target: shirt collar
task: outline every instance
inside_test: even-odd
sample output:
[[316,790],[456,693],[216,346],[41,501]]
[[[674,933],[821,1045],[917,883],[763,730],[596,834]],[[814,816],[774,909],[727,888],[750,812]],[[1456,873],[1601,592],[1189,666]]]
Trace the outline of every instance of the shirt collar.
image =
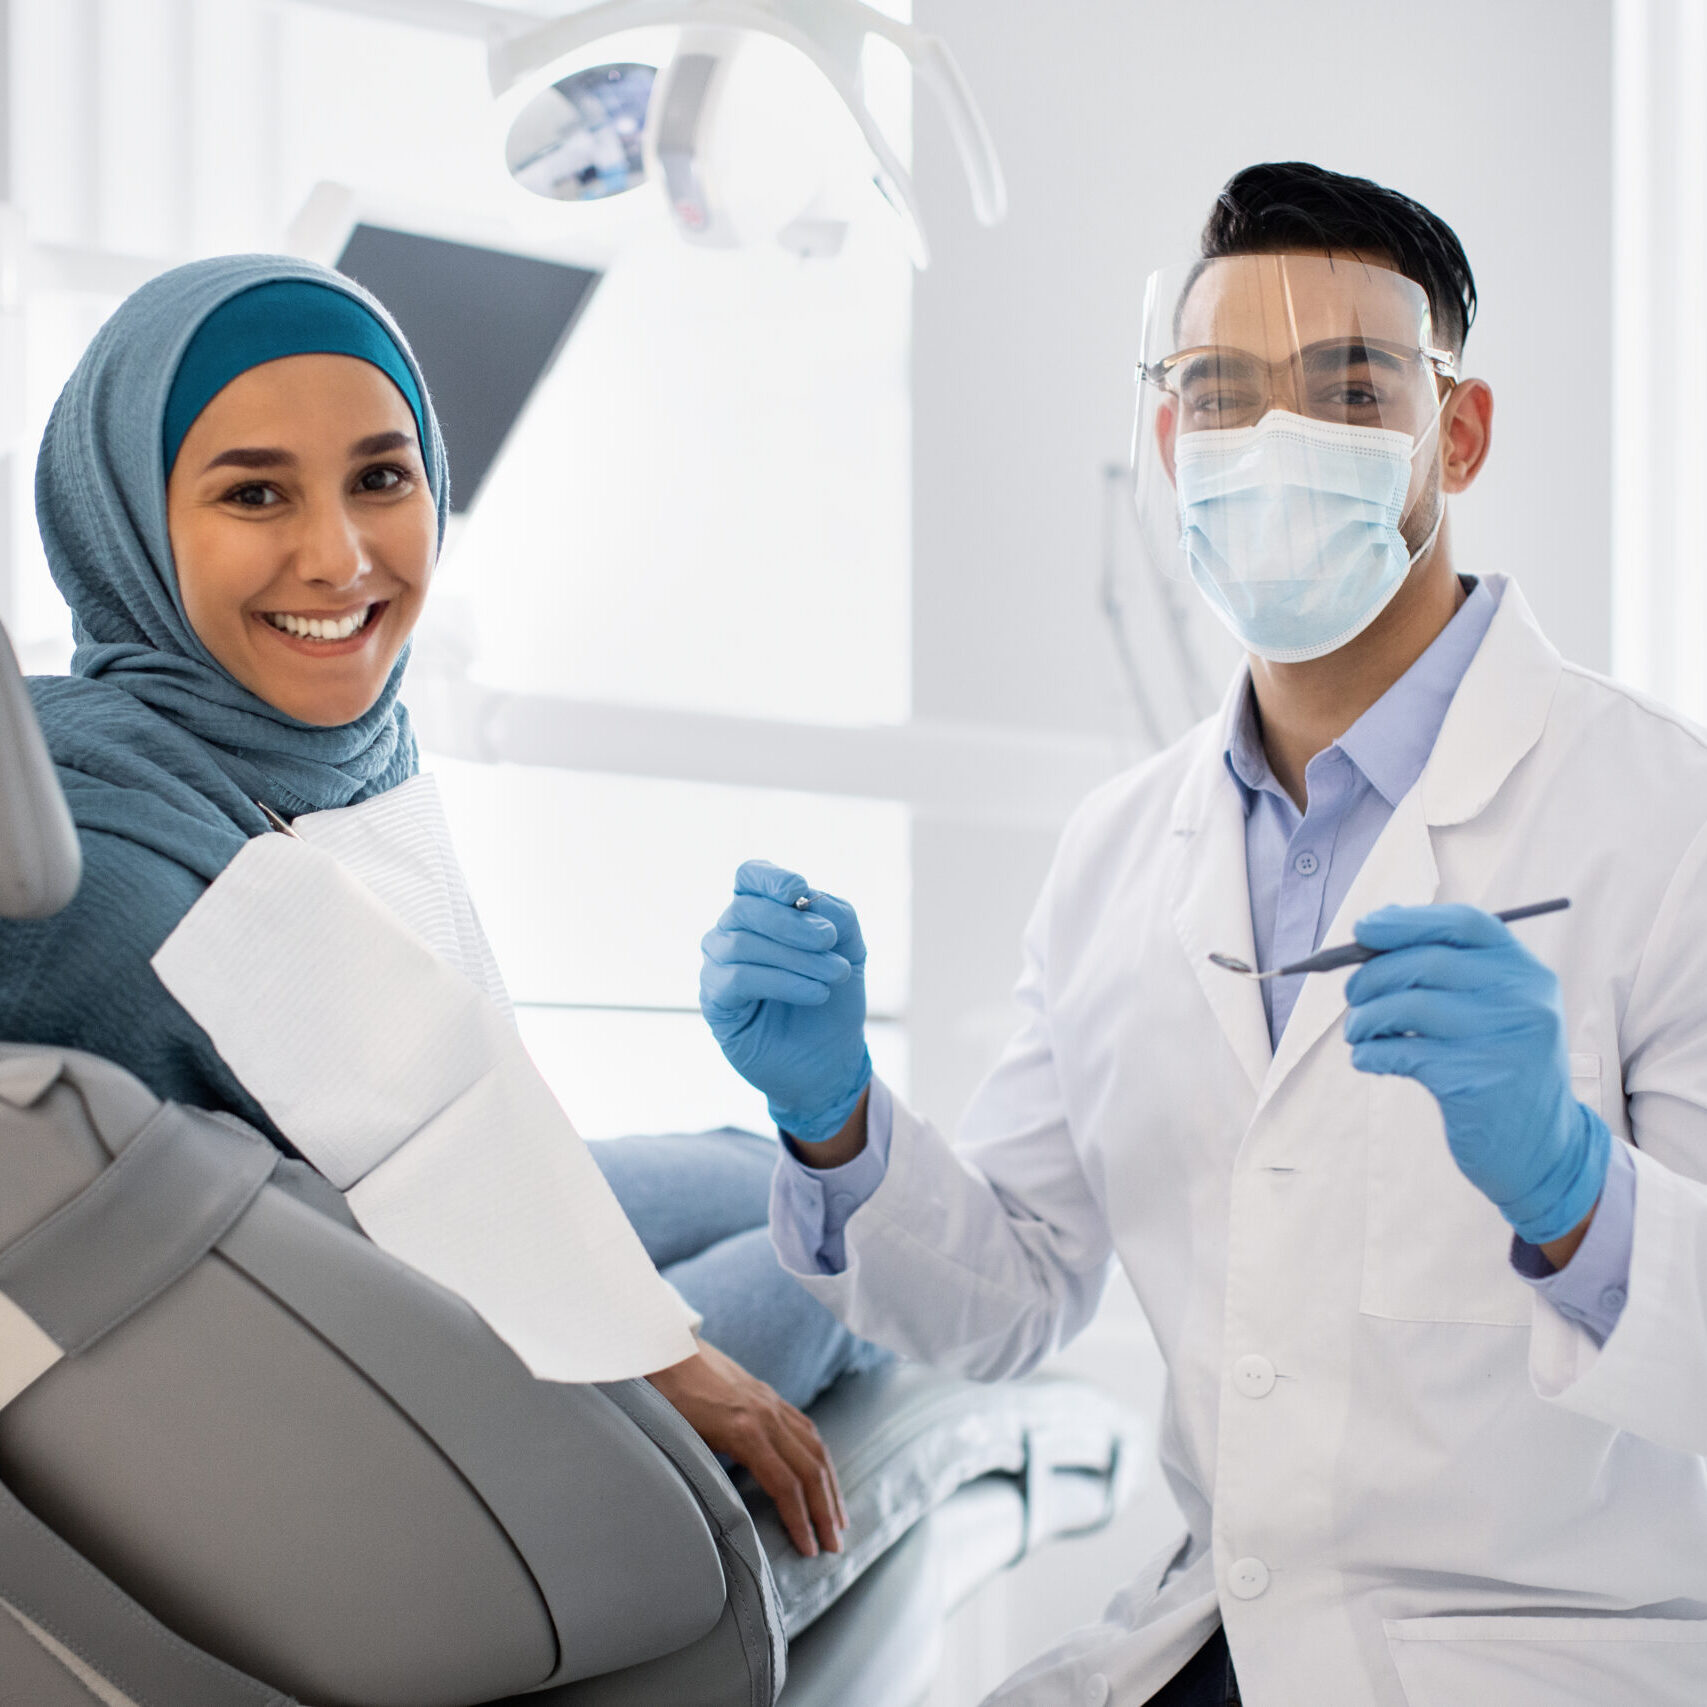
[[1258,792],[1278,790],[1279,785],[1273,774],[1260,739],[1253,686],[1247,670],[1242,687],[1235,695],[1229,708],[1223,755],[1228,770],[1239,790],[1244,810],[1248,817]]
[[[1451,702],[1498,609],[1498,593],[1484,580],[1476,582],[1446,627],[1398,681],[1335,743],[1390,806],[1395,808],[1419,779],[1432,751]],[[1247,675],[1242,689],[1230,705],[1223,760],[1239,789],[1247,817],[1259,792],[1281,793],[1260,740],[1253,687]]]

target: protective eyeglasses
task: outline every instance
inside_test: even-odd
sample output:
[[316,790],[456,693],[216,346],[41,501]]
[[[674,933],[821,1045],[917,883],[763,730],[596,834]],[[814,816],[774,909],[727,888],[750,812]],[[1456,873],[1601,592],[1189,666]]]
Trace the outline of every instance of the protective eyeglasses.
[[1323,421],[1372,427],[1397,426],[1425,394],[1418,386],[1419,375],[1434,380],[1437,401],[1442,378],[1448,391],[1458,380],[1455,355],[1439,347],[1401,345],[1366,335],[1319,340],[1274,363],[1234,346],[1208,345],[1181,350],[1139,367],[1137,378],[1171,397],[1179,407],[1178,432],[1253,427],[1272,408]]

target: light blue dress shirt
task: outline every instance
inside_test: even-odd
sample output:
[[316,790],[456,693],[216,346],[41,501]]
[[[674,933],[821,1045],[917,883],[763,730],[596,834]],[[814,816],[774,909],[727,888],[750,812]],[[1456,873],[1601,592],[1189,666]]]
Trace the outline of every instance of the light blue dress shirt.
[[[1306,809],[1301,813],[1272,773],[1262,742],[1257,706],[1249,684],[1232,709],[1223,756],[1245,808],[1247,869],[1255,944],[1261,967],[1283,964],[1313,953],[1393,811],[1420,778],[1456,692],[1497,611],[1497,595],[1485,582],[1476,584],[1445,629],[1402,677],[1340,739],[1311,759],[1306,768]],[[838,1274],[845,1265],[844,1231],[849,1217],[875,1192],[886,1170],[893,1119],[889,1092],[874,1079],[868,1111],[868,1147],[848,1165],[827,1171],[807,1168],[789,1151],[778,1164],[779,1214],[772,1233],[786,1262],[799,1270]],[[1603,1342],[1618,1319],[1627,1291],[1633,1233],[1635,1170],[1623,1145],[1615,1143],[1607,1183],[1595,1220],[1570,1265],[1556,1272],[1540,1250],[1513,1238],[1512,1266],[1559,1310]],[[1291,977],[1266,981],[1262,986],[1272,1045],[1279,1043],[1304,979]]]
[[[1497,599],[1486,583],[1477,584],[1444,630],[1408,670],[1340,739],[1310,759],[1305,771],[1306,809],[1302,814],[1272,772],[1262,741],[1257,705],[1249,682],[1232,709],[1223,756],[1239,789],[1246,813],[1246,856],[1254,938],[1260,969],[1285,964],[1314,952],[1395,808],[1421,777],[1452,699],[1497,610]],[[1295,976],[1263,982],[1272,1046],[1277,1046],[1305,980]]]

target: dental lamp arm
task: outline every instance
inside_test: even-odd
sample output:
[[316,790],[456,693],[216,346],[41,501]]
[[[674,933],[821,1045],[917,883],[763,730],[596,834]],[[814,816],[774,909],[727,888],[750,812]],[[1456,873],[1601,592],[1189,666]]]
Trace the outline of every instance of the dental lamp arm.
[[619,31],[658,26],[719,26],[771,34],[806,55],[826,77],[849,110],[874,158],[874,178],[906,229],[915,262],[922,269],[930,257],[911,175],[864,102],[861,51],[866,36],[876,35],[898,47],[940,103],[968,178],[976,217],[987,226],[1001,222],[1006,212],[1005,182],[991,136],[964,77],[945,42],[853,0],[713,0],[606,0],[524,34],[494,39],[488,50],[488,76],[493,95],[498,98],[575,52]]

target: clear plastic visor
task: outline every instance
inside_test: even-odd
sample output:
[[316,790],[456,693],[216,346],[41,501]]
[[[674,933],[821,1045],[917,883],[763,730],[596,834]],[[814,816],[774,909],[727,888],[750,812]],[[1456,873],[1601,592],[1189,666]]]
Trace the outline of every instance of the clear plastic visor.
[[[1146,286],[1133,447],[1134,492],[1145,549],[1157,568],[1184,575],[1178,468],[1253,442],[1262,423],[1286,431],[1288,479],[1331,485],[1363,457],[1395,455],[1399,434],[1420,448],[1456,375],[1453,353],[1437,340],[1426,294],[1416,282],[1387,268],[1346,256],[1263,254],[1203,260],[1154,273]],[[1408,518],[1431,482],[1432,455],[1416,455],[1401,512]]]

